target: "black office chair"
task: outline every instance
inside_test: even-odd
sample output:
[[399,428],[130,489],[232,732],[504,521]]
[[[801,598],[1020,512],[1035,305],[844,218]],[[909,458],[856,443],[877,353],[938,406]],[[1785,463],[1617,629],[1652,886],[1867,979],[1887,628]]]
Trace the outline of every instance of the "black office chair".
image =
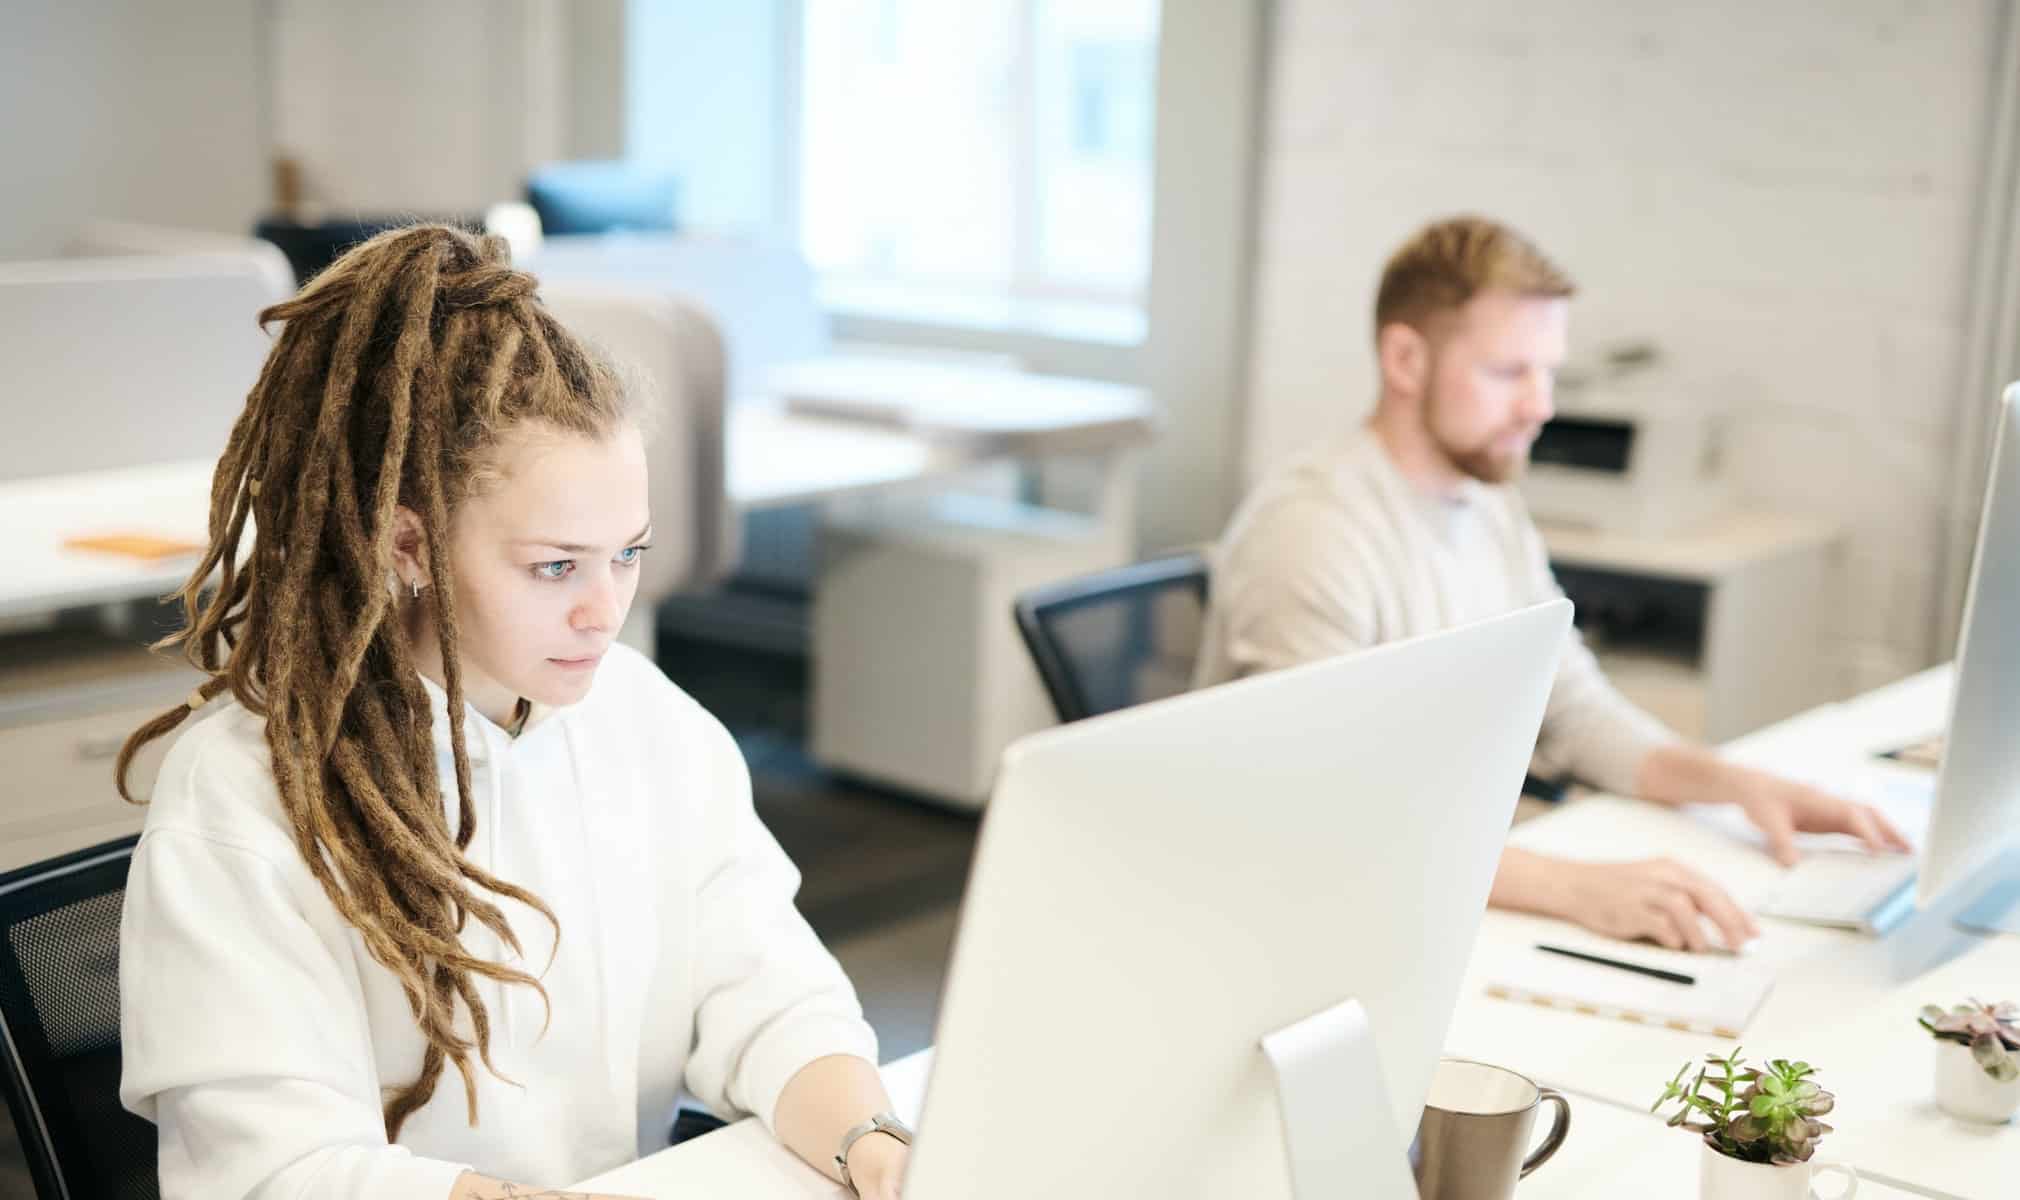
[[[1188,553],[1104,571],[1022,594],[1015,603],[1015,619],[1061,722],[1069,722],[1176,694],[1189,688],[1208,600],[1208,568],[1201,554]],[[1553,804],[1565,798],[1566,783],[1526,773],[1521,792]]]
[[121,1067],[118,963],[121,907],[136,836],[128,836],[0,876],[0,1072],[0,1081],[40,1200],[158,1200],[155,1126],[121,1108],[118,1096]]
[[1108,570],[1024,593],[1014,602],[1015,620],[1062,723],[1102,714],[1182,692],[1189,687],[1203,629],[1209,571],[1201,554],[1188,553]]

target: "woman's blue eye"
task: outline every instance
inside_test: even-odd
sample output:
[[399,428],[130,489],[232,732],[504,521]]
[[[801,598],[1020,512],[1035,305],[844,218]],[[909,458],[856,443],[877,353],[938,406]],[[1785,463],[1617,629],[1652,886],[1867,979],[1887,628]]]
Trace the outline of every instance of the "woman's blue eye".
[[573,560],[563,559],[537,564],[531,569],[538,578],[557,581],[566,577],[573,569],[574,565]]
[[620,565],[629,566],[635,565],[639,562],[648,546],[644,545],[638,545],[627,548],[619,553],[617,560]]

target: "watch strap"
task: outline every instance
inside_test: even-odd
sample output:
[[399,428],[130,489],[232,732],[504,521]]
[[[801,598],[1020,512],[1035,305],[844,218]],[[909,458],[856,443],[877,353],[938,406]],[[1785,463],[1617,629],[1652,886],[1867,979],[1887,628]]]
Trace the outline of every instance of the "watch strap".
[[911,1145],[913,1134],[909,1127],[893,1114],[882,1112],[853,1127],[844,1134],[835,1158],[841,1180],[852,1192],[861,1195],[850,1175],[847,1158],[854,1144],[863,1137],[875,1133],[887,1134],[907,1146]]

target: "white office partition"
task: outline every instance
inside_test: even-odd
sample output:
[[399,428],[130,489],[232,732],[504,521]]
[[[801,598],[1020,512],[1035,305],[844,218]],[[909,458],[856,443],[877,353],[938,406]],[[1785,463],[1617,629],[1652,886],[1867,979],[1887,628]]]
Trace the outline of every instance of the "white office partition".
[[0,393],[6,414],[5,436],[0,436],[0,481],[216,457],[268,351],[270,339],[257,327],[257,312],[287,295],[285,283],[251,256],[236,254],[169,254],[0,263]]

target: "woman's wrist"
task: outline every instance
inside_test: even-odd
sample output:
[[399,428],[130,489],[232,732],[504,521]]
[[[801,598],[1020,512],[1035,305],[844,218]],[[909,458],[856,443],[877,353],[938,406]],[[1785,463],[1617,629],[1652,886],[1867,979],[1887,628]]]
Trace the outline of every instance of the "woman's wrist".
[[898,1183],[907,1155],[907,1147],[894,1136],[881,1132],[872,1132],[861,1137],[850,1147],[847,1158],[849,1175],[859,1195],[873,1197],[886,1191],[885,1185]]

